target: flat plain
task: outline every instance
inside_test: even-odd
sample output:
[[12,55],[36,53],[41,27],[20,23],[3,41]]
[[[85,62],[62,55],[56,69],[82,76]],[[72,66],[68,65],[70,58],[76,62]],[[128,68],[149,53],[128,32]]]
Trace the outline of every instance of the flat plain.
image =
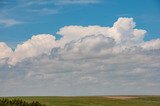
[[[160,106],[160,96],[74,96],[76,97],[72,96],[30,96],[26,97],[5,97],[5,98],[12,99],[20,99],[24,100],[28,102],[37,101],[41,103],[46,105],[47,106]],[[1,98],[3,98],[4,97],[0,97]]]

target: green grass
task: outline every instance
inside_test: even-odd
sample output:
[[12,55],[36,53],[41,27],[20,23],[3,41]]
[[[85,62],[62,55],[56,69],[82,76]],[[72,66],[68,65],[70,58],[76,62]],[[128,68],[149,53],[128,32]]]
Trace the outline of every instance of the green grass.
[[44,97],[38,97],[34,96],[36,97],[7,97],[8,99],[12,99],[17,98],[22,99],[28,102],[37,101],[48,106],[160,106],[160,96],[140,96],[139,98],[135,98],[123,100],[117,99],[113,99],[101,96],[90,96],[74,97],[46,97],[48,96]]

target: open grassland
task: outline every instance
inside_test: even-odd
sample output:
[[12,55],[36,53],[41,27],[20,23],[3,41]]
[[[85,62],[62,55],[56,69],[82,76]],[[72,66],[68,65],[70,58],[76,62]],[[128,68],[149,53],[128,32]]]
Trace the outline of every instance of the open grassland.
[[29,102],[37,101],[41,103],[46,105],[47,106],[160,106],[160,96],[87,96],[69,97],[62,97],[50,96],[38,97],[34,96],[32,97],[6,97],[9,99],[21,99],[26,101]]

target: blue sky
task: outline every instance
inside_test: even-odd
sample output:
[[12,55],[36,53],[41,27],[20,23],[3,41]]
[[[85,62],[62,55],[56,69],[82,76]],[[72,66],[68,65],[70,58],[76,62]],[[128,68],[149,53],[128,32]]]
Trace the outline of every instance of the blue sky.
[[67,95],[71,96],[84,95],[160,95],[160,34],[160,0],[0,0],[0,86],[0,96],[27,96],[31,95],[50,96],[62,96]]
[[[125,0],[92,0],[89,2],[85,2],[85,0],[81,0],[80,2],[73,2],[72,4],[70,0],[63,0],[58,2],[55,0],[35,0],[37,1],[29,0],[0,0],[0,6],[0,41],[4,41],[12,44],[17,43],[24,41],[29,38],[33,35],[43,33],[47,33],[56,35],[56,33],[61,27],[69,25],[80,25],[85,26],[92,25],[111,26],[114,21],[119,17],[133,17],[137,24],[137,28],[142,28],[147,30],[147,35],[144,40],[149,40],[155,38],[159,38],[160,36],[159,28],[160,22],[159,17],[160,19],[160,2],[157,0],[135,0],[131,1]],[[3,20],[12,20],[17,21],[9,26],[6,23],[1,22]]]

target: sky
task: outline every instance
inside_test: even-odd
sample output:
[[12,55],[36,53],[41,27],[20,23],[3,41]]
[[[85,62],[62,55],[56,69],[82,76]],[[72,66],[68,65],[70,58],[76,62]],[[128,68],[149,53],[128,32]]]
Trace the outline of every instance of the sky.
[[79,0],[0,0],[0,96],[31,96],[35,95],[40,96],[63,96],[92,95],[160,95],[160,78],[159,80],[160,71],[160,4],[159,0]]

